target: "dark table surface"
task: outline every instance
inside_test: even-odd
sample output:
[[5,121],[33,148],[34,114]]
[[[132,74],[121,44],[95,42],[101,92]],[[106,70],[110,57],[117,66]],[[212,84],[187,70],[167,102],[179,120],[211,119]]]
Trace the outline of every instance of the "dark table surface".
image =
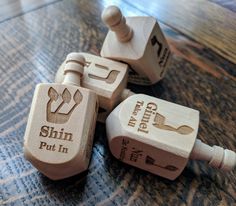
[[155,1],[151,2],[126,0],[122,1],[92,0],[87,1],[83,0],[58,1],[48,0],[43,1],[29,0],[2,0],[0,4],[0,111],[0,205],[134,205],[236,205],[236,179],[235,170],[227,174],[213,169],[204,163],[190,161],[181,175],[173,182],[124,164],[115,159],[109,151],[105,131],[105,124],[97,123],[91,161],[88,171],[81,174],[61,181],[52,181],[40,173],[28,162],[24,159],[22,147],[25,128],[34,90],[36,84],[42,82],[53,82],[56,71],[65,58],[67,54],[73,51],[80,51],[98,54],[100,50],[107,31],[100,18],[102,9],[112,3],[118,5],[126,16],[143,15],[151,15],[158,19],[169,43],[173,54],[173,61],[164,80],[152,86],[143,87],[131,84],[127,86],[136,92],[141,92],[196,109],[200,111],[200,124],[198,138],[211,145],[218,145],[236,151],[236,101],[236,12],[236,1],[206,0],[193,0]]

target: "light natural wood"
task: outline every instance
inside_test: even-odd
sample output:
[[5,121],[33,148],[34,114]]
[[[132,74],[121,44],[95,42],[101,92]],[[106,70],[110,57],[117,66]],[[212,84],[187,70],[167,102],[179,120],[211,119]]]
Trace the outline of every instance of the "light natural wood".
[[236,155],[233,151],[227,150],[217,146],[211,147],[196,139],[198,131],[199,119],[199,111],[172,103],[153,97],[141,94],[137,94],[128,98],[119,105],[108,117],[106,121],[106,127],[110,150],[115,157],[126,163],[172,180],[176,179],[181,173],[185,167],[189,158],[201,160],[207,160],[211,166],[227,171],[232,170],[236,164]]
[[73,53],[68,55],[65,66],[65,78],[63,84],[52,84],[46,83],[37,85],[34,95],[30,112],[24,138],[24,152],[25,156],[38,170],[51,179],[56,180],[72,176],[81,172],[87,169],[89,163],[93,141],[93,136],[95,128],[98,105],[96,93],[87,89],[80,87],[79,83],[76,83],[83,73],[83,65],[85,61],[81,54]]
[[[172,180],[179,176],[186,165],[197,135],[199,120],[199,112],[195,110],[172,103],[149,96],[141,94],[137,94],[128,98],[119,105],[108,117],[106,123],[107,133],[110,149],[114,156],[124,162],[143,169]],[[182,134],[169,128],[179,128],[185,125],[192,130],[186,134]],[[161,116],[160,119],[157,115]]]
[[[111,111],[116,105],[122,101],[122,96],[125,91],[127,84],[128,69],[128,65],[123,63],[107,59],[94,55],[86,53],[80,53],[85,57],[86,63],[83,77],[82,86],[91,90],[95,91],[98,96],[99,100],[99,106],[107,110],[107,112]],[[64,71],[65,61],[60,67],[57,72],[55,79],[55,83],[61,83],[64,79]]]
[[[0,48],[1,94],[0,103],[1,107],[0,114],[1,119],[0,130],[0,175],[1,205],[65,205],[69,206],[80,205],[174,205],[235,205],[236,181],[235,169],[233,172],[223,173],[210,168],[204,162],[196,161],[190,161],[180,176],[173,182],[164,179],[145,171],[134,168],[113,158],[108,148],[105,131],[105,125],[97,123],[91,163],[87,171],[62,181],[54,182],[38,172],[29,162],[24,159],[22,149],[24,132],[35,86],[41,82],[53,82],[57,69],[70,51],[83,51],[98,54],[107,32],[105,27],[100,18],[103,8],[112,2],[93,0],[88,1],[64,0],[0,23]],[[160,25],[171,47],[173,63],[162,82],[149,87],[143,87],[131,84],[127,87],[138,93],[143,93],[193,108],[201,111],[201,118],[198,136],[202,141],[210,145],[218,144],[236,152],[235,89],[235,67],[236,66],[208,47],[220,43],[214,37],[221,30],[223,36],[222,41],[227,42],[229,29],[222,29],[229,26],[233,27],[231,15],[217,9],[207,0],[202,3],[187,9],[193,1],[185,1],[171,0],[168,8],[164,6],[162,11],[156,4],[165,4],[166,1],[116,1],[125,16],[137,15],[141,16],[152,15],[163,23],[168,20],[168,26]],[[202,46],[202,41],[194,42],[195,36],[201,36],[203,40],[209,37],[213,40]],[[202,22],[210,30],[202,36]],[[192,9],[199,9],[194,18],[190,18]],[[206,21],[202,14],[210,16],[211,20]],[[187,29],[192,32],[187,36],[183,35]],[[170,27],[174,21],[178,21],[179,25]],[[178,13],[171,13],[178,6]],[[138,10],[134,5],[139,5],[142,10]],[[216,22],[223,22],[215,28]],[[170,18],[169,14],[173,14],[176,18]],[[20,0],[7,0],[7,2],[18,1]],[[181,12],[182,6],[186,12]],[[201,12],[203,8],[205,12]]]
[[133,34],[133,30],[126,24],[126,20],[124,16],[122,14],[119,8],[115,6],[110,6],[104,10],[102,14],[102,19],[105,24],[109,27],[109,29],[115,32],[117,39],[121,42],[126,42],[130,40],[132,38]]
[[[163,78],[165,74],[169,64],[171,55],[169,47],[165,38],[156,20],[152,17],[126,17],[127,23],[126,29],[121,28],[117,25],[118,28],[111,27],[112,21],[117,16],[121,15],[121,19],[125,19],[119,11],[119,9],[114,10],[115,7],[113,6],[111,11],[111,7],[109,7],[103,12],[102,17],[107,25],[111,29],[108,33],[104,41],[101,51],[101,56],[112,59],[125,62],[129,64],[136,72],[143,76],[145,76],[153,83],[157,82]],[[133,31],[133,35],[128,35],[130,32],[127,34],[127,30]],[[121,41],[121,36],[129,37],[124,39],[127,41]],[[110,14],[112,11],[114,16]],[[124,25],[125,20],[123,20]]]

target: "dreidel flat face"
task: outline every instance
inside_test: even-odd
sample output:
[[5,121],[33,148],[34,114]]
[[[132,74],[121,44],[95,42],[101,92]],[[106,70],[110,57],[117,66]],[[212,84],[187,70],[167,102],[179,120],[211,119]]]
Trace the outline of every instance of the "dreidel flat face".
[[93,135],[96,123],[97,109],[97,97],[95,93],[83,88],[75,86],[58,84],[39,84],[36,88],[32,103],[24,139],[24,153],[26,158],[40,171],[53,180],[65,178],[79,173],[87,169],[89,163],[93,141]]
[[104,41],[101,52],[101,56],[104,57],[125,62],[129,64],[136,72],[143,76],[146,76],[153,83],[157,82],[163,78],[166,72],[170,59],[171,54],[169,47],[165,38],[156,20],[152,17],[126,17],[127,24],[133,31],[133,37],[129,41],[125,42],[120,42],[117,38],[115,32],[109,31]]
[[[127,83],[128,71],[128,65],[118,62],[107,59],[101,57],[86,53],[80,53],[86,60],[86,64],[84,68],[84,72],[82,86],[89,89],[95,91],[98,96],[99,100],[99,106],[109,111],[115,107],[120,101],[120,97],[121,93],[126,87]],[[64,76],[64,71],[65,61],[60,67],[56,75],[55,82],[59,83],[63,82]]]
[[172,180],[179,176],[186,165],[193,147],[197,135],[199,120],[199,112],[195,110],[156,98],[141,94],[137,94],[130,97],[123,101],[108,117],[106,121],[107,134],[109,142],[109,146],[111,151],[114,156],[124,162],[150,172]]

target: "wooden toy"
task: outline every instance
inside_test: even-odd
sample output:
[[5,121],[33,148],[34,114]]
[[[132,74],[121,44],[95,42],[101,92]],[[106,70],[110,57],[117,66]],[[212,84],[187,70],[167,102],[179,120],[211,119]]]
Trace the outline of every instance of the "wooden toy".
[[67,56],[65,67],[65,77],[62,84],[48,83],[38,84],[35,91],[25,133],[24,142],[24,152],[25,158],[31,162],[38,170],[51,179],[56,180],[75,175],[87,169],[89,163],[93,141],[93,136],[95,128],[98,105],[98,101],[96,93],[88,89],[80,87],[80,81],[83,74],[85,59],[81,54],[76,53],[72,53]]
[[217,146],[212,147],[205,144],[196,138],[198,130],[199,120],[199,111],[156,98],[141,94],[136,94],[126,99],[111,112],[106,121],[106,127],[110,150],[116,158],[126,163],[169,179],[173,180],[179,176],[186,165],[189,159],[203,160],[208,161],[210,165],[224,171],[229,171],[233,169],[236,164],[236,155],[233,151],[227,150]]
[[[99,106],[104,109],[108,112],[112,110],[119,103],[128,96],[132,94],[131,90],[126,89],[127,83],[128,69],[128,65],[123,63],[118,62],[87,53],[79,53],[84,56],[86,61],[82,85],[84,87],[95,91],[98,96],[99,100]],[[55,82],[60,83],[64,80],[64,73],[65,61],[58,70],[55,78]]]
[[129,17],[125,18],[122,14],[119,8],[115,6],[110,6],[104,10],[102,14],[102,19],[109,29],[109,31],[104,41],[101,51],[101,56],[104,57],[128,63],[131,67],[133,69],[142,76],[147,76],[151,83],[155,83],[163,78],[166,72],[170,59],[171,54],[169,47],[165,38],[155,18],[149,16],[145,17]]

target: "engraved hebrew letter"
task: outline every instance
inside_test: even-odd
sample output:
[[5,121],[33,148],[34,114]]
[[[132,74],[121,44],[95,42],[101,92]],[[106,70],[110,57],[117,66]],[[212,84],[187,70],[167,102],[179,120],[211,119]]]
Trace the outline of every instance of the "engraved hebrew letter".
[[162,115],[158,113],[156,113],[156,116],[155,116],[153,125],[157,128],[165,130],[167,130],[179,133],[179,134],[186,135],[192,133],[194,130],[190,127],[186,125],[183,125],[177,128],[171,127],[173,126],[167,125],[165,124],[165,120],[166,118]]
[[68,104],[71,102],[71,94],[67,88],[65,88],[63,92],[60,96],[61,96],[63,101],[62,102],[57,108],[55,111],[56,112],[52,112],[51,106],[53,101],[57,101],[59,95],[55,89],[51,87],[50,87],[48,91],[49,100],[47,104],[47,109],[46,120],[49,122],[57,124],[62,124],[66,123],[69,119],[71,115],[75,108],[79,105],[82,100],[83,97],[79,90],[77,89],[73,97],[73,99],[75,103],[68,113],[60,113],[60,109],[61,109],[63,105]]
[[179,169],[173,165],[170,165],[162,166],[155,163],[155,159],[151,157],[148,155],[147,154],[145,161],[145,162],[147,165],[151,165],[162,168],[163,169],[170,170],[168,171],[173,171],[173,172]]
[[[104,81],[108,84],[113,84],[117,78],[117,77],[120,72],[120,71],[115,70],[111,70],[107,76],[108,77],[103,78],[105,77],[100,77],[96,75],[90,74],[88,74],[89,78],[98,80],[103,81]],[[95,64],[97,68],[101,68],[104,69],[109,70],[109,68],[102,65],[96,64]]]
[[108,75],[106,78],[105,76],[105,78],[90,74],[88,74],[89,77],[93,79],[104,81],[108,84],[110,84],[114,83],[117,77],[120,72],[116,70],[112,70]]
[[151,43],[153,47],[156,43],[158,47],[157,53],[157,57],[161,57],[160,56],[162,50],[162,46],[163,47],[161,42],[159,42],[157,38],[155,37],[157,36],[153,36],[151,40]]

